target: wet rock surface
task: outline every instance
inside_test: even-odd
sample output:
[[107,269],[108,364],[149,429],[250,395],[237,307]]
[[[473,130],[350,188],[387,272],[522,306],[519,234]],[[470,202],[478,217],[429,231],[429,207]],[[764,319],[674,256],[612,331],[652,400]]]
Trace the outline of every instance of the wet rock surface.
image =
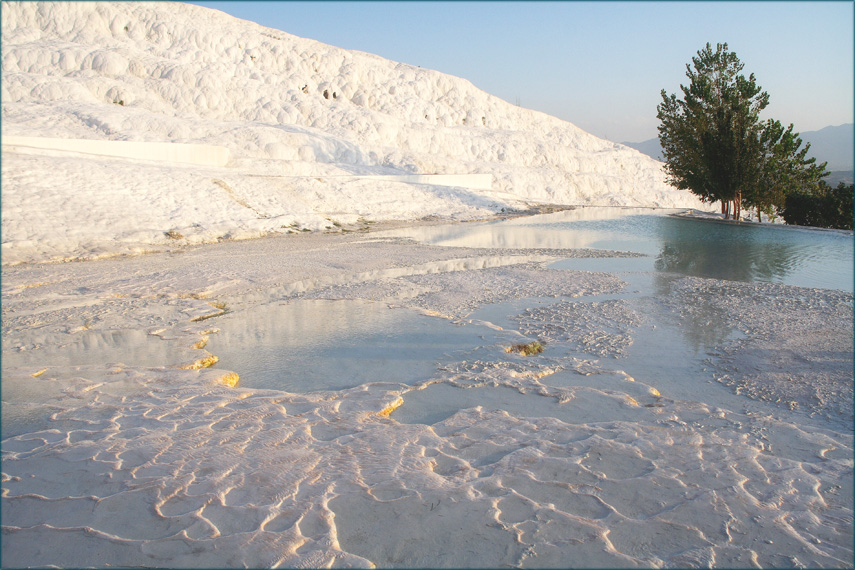
[[[405,241],[319,235],[210,245],[169,254],[71,264],[3,268],[3,351],[21,359],[3,362],[3,565],[114,565],[155,567],[306,566],[394,567],[707,566],[848,567],[852,562],[852,403],[852,294],[832,291],[673,277],[644,288],[623,275],[547,269],[548,261],[565,256],[567,251],[496,251],[422,246]],[[211,353],[220,328],[253,309],[317,301],[374,303],[471,332],[471,343],[438,357],[431,377],[411,383],[379,380],[351,387],[302,393],[234,386],[227,367],[181,369],[188,359]],[[51,355],[94,334],[106,344],[114,331],[143,331],[147,339],[170,347],[148,353],[154,362],[52,363]],[[637,354],[654,334],[673,334],[674,344],[695,364],[666,374],[665,358],[649,365]],[[529,356],[506,348],[537,339],[546,343],[544,352]]]

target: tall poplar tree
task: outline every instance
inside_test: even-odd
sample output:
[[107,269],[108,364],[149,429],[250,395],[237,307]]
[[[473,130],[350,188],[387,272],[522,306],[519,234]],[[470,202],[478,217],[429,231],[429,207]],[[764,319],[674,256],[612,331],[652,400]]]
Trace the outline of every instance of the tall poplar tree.
[[658,129],[669,182],[678,188],[690,190],[706,202],[721,201],[723,214],[739,219],[744,195],[757,187],[764,168],[763,127],[758,115],[769,104],[769,95],[758,86],[752,73],[747,79],[741,72],[744,66],[726,44],[718,44],[715,50],[708,44],[692,58],[692,66],[687,64],[688,86],[681,85],[682,100],[661,90],[662,102],[657,108],[660,124]]

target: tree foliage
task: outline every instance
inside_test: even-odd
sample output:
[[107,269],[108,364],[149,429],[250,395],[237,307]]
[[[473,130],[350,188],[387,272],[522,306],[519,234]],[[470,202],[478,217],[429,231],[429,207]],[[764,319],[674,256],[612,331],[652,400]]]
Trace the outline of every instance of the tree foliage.
[[760,121],[760,113],[769,104],[769,95],[758,85],[753,73],[746,78],[742,73],[744,66],[726,44],[717,44],[715,52],[709,43],[686,66],[689,85],[681,85],[682,98],[662,90],[662,102],[658,106],[659,138],[670,183],[678,188],[689,190],[706,202],[721,201],[723,214],[739,219],[743,207],[753,207],[771,214],[773,209],[783,208],[785,196],[792,191],[808,191],[817,184],[824,173],[825,164],[817,166],[814,158],[807,158],[808,145],[801,149],[802,141],[791,125],[786,129],[776,120]]
[[786,223],[818,227],[853,230],[853,206],[855,206],[855,190],[852,185],[845,185],[842,181],[834,190],[822,181],[814,192],[797,191],[787,194],[782,214]]
[[802,139],[793,130],[792,123],[785,129],[779,121],[770,119],[763,126],[761,137],[762,153],[760,157],[762,164],[759,177],[755,185],[746,188],[745,199],[745,206],[756,208],[759,221],[761,212],[771,215],[781,213],[785,206],[787,196],[793,193],[802,193],[809,194],[818,192],[823,183],[821,179],[826,174],[825,169],[826,163],[817,166],[815,158],[806,156],[810,148],[809,142],[802,148]]

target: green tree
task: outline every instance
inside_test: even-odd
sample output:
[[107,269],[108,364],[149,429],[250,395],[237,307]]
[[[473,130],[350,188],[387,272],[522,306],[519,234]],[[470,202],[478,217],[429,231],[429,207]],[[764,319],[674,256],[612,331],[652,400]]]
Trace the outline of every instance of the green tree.
[[822,182],[822,177],[828,174],[825,170],[826,163],[817,165],[815,158],[806,156],[810,148],[809,142],[802,148],[802,139],[793,130],[792,123],[785,129],[779,121],[770,119],[763,124],[761,135],[761,166],[760,175],[753,185],[746,187],[744,196],[745,206],[756,208],[759,222],[762,211],[769,215],[780,215],[785,206],[786,196],[792,193],[815,193]]
[[853,225],[855,225],[855,187],[851,184],[847,186],[844,182],[840,182],[837,187],[829,192],[830,198],[829,200],[832,219],[829,227],[848,230],[853,230]]
[[786,196],[785,205],[782,209],[782,214],[787,224],[853,230],[853,203],[855,203],[855,193],[852,185],[845,185],[842,181],[834,190],[822,181],[817,187],[804,191],[793,191]]
[[794,192],[814,194],[825,171],[825,163],[817,165],[814,158],[807,158],[809,145],[802,146],[802,140],[791,125],[786,129],[776,120],[761,121],[759,116],[769,103],[769,96],[756,82],[754,73],[746,77],[742,72],[744,66],[726,44],[717,44],[715,51],[708,42],[686,66],[689,84],[680,86],[683,98],[661,91],[662,101],[657,107],[659,138],[670,183],[678,188],[690,190],[705,202],[721,202],[724,215],[739,220],[743,208],[756,208],[758,213],[780,213],[784,208],[787,195]]
[[692,58],[693,67],[687,64],[688,87],[681,84],[682,100],[661,90],[662,102],[657,108],[660,123],[658,131],[670,183],[681,189],[688,189],[706,202],[721,201],[723,213],[729,217],[731,210],[735,219],[739,219],[744,192],[756,184],[763,168],[759,158],[762,153],[762,125],[758,115],[768,104],[770,96],[757,85],[753,73],[747,78],[741,73],[744,66],[726,44],[718,44],[714,52],[709,43]]

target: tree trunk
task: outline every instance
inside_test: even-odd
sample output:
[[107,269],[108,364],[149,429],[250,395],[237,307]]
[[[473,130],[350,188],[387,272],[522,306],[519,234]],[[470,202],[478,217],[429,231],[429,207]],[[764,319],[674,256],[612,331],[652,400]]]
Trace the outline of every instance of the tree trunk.
[[758,204],[757,209],[758,223],[761,223],[761,208]]

